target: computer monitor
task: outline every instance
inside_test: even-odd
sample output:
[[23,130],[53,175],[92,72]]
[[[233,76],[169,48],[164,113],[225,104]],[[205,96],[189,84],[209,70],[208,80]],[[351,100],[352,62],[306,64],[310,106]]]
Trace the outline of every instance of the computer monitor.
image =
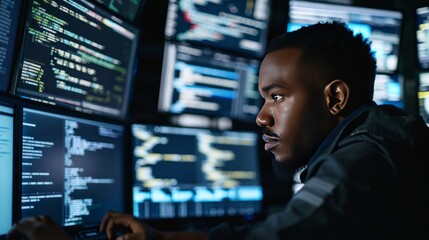
[[41,215],[49,215],[59,224],[67,229],[82,229],[86,227],[98,226],[105,213],[110,210],[124,212],[125,207],[124,140],[124,125],[80,118],[38,109],[24,108],[22,126],[22,170],[21,217]]
[[250,1],[246,0],[224,1],[173,0],[169,0],[165,31],[165,35],[167,39],[172,40],[195,43],[216,48],[247,54],[254,56],[260,56],[264,53],[266,46],[266,41],[270,16],[270,8],[271,0],[256,0]]
[[180,114],[184,113],[204,115],[214,117],[225,117],[238,120],[255,122],[253,121],[258,113],[261,102],[260,96],[258,92],[258,75],[260,60],[252,59],[237,56],[218,51],[212,48],[191,46],[192,45],[181,43],[172,43],[166,42],[164,50],[164,54],[158,108],[159,112],[165,112],[175,114]]
[[402,75],[398,74],[382,74],[380,73],[376,75],[374,86],[374,95],[373,100],[378,104],[391,104],[396,106],[400,108],[404,108],[403,85],[403,80]]
[[417,46],[418,60],[419,66],[422,70],[427,69],[429,69],[429,6],[425,7],[421,7],[416,9],[417,28],[416,32],[417,42]]
[[8,91],[12,76],[13,63],[18,26],[19,19],[21,14],[21,6],[22,0],[2,0],[0,7],[0,73],[0,91]]
[[134,166],[133,203],[133,215],[139,218],[152,220],[157,219],[244,216],[251,217],[260,212],[263,196],[259,171],[257,134],[250,131],[220,131],[204,129],[142,124],[134,123],[132,127]]
[[419,113],[423,118],[429,127],[429,72],[421,72],[419,75],[419,81],[417,97],[418,97],[418,101]]
[[116,118],[125,118],[127,110],[134,65],[139,32],[137,28],[124,22],[96,5],[84,0],[68,0],[50,1],[32,0],[29,7],[21,52],[19,59],[14,91],[16,95],[40,102],[70,108],[78,111]]
[[289,8],[289,21],[287,25],[287,31],[292,31],[304,26],[321,21],[332,20],[339,20],[344,22],[356,33],[361,33],[366,38],[370,40],[372,49],[377,62],[377,71],[384,73],[391,73],[397,70],[399,54],[399,48],[401,36],[402,13],[400,11],[362,7],[329,3],[325,3],[301,1],[291,0]]
[[110,10],[125,18],[130,21],[134,21],[138,12],[142,8],[146,1],[147,0],[94,0],[104,5]]
[[13,192],[14,194],[13,185],[13,162],[17,159],[14,155],[14,124],[15,110],[12,104],[0,100],[0,177],[1,175],[0,187],[0,237],[6,235],[12,226],[13,220]]

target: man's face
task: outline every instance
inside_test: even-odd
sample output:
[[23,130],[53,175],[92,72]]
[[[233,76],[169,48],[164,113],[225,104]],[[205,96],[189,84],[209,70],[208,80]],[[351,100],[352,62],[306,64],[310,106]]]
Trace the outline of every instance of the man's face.
[[318,75],[310,67],[305,68],[298,61],[301,55],[301,51],[296,48],[288,48],[275,51],[268,54],[264,59],[261,65],[259,77],[259,91],[265,101],[257,117],[256,122],[259,126],[264,127],[265,131],[263,137],[265,144],[265,149],[273,154],[277,163],[287,165],[295,168],[306,164],[313,154],[332,128],[334,120],[330,114],[325,99],[323,92],[325,85]]

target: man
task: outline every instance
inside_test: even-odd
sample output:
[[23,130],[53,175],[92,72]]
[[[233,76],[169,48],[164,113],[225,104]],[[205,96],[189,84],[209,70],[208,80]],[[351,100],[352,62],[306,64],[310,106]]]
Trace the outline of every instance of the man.
[[[112,237],[116,229],[128,230],[120,239],[403,239],[429,239],[424,231],[428,215],[427,179],[424,172],[429,157],[419,157],[425,146],[429,146],[429,129],[419,116],[408,115],[394,106],[378,106],[372,101],[376,64],[368,42],[360,35],[356,35],[342,23],[333,21],[315,24],[290,33],[286,33],[275,39],[270,46],[260,68],[259,91],[265,101],[255,122],[264,129],[265,149],[273,154],[277,171],[305,184],[290,200],[283,211],[268,217],[265,221],[251,226],[231,226],[226,223],[214,228],[209,232],[163,232],[153,229],[132,216],[111,212],[106,214],[100,226],[101,231]],[[32,234],[25,234],[34,227],[21,227],[19,222],[12,230],[12,234],[20,233],[35,239]],[[41,221],[36,219],[26,219],[27,223]]]

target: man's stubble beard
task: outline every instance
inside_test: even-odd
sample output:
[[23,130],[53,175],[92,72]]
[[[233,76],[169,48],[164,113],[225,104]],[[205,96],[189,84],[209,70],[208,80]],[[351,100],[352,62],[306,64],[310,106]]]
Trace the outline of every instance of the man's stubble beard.
[[[303,171],[307,170],[308,165],[307,163],[299,161],[298,159],[285,161],[279,161],[274,157],[272,157],[272,164],[273,172],[275,176],[278,180],[285,181],[295,181],[301,182],[304,180],[305,176],[306,175],[302,176]],[[295,178],[299,178],[298,180]]]
[[272,161],[273,172],[276,178],[283,181],[288,181],[292,180],[294,174],[296,170],[296,167],[292,164],[285,162],[280,162],[275,159],[273,156]]

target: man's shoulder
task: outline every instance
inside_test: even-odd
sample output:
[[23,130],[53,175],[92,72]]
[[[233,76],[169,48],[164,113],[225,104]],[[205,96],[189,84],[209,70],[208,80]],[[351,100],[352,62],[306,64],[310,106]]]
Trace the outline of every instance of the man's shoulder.
[[350,135],[363,134],[367,134],[393,140],[399,142],[414,142],[416,139],[429,141],[429,128],[426,124],[421,116],[416,114],[411,114],[402,109],[392,105],[375,105],[370,107],[349,124],[349,131]]

